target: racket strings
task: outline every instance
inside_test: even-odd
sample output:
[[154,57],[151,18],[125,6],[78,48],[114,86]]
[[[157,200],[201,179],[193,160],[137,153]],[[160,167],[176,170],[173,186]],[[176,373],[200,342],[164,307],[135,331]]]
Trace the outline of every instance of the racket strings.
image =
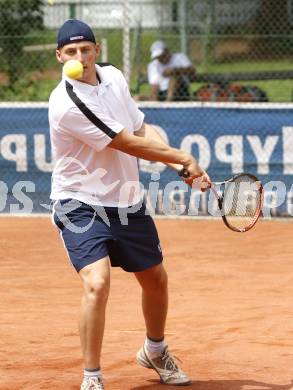
[[240,230],[244,230],[253,224],[257,219],[259,215],[261,202],[261,194],[258,183],[250,177],[241,175],[239,178],[236,178],[232,181],[225,184],[223,199],[223,204],[222,208],[224,213],[225,218],[228,224],[233,227]]

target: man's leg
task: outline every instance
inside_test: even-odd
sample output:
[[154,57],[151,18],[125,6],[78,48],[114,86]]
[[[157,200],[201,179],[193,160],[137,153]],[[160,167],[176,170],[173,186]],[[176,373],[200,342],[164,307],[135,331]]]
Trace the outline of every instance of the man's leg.
[[167,101],[190,101],[191,97],[190,96],[190,92],[188,84],[185,83],[187,82],[183,80],[181,76],[174,76],[170,78],[168,89],[167,97]]
[[174,76],[173,76],[171,77],[170,78],[168,88],[167,97],[167,101],[171,101],[175,100],[176,97],[175,94],[178,89],[179,81],[178,77]]
[[135,275],[142,288],[142,307],[146,325],[147,336],[153,340],[158,340],[163,339],[168,307],[168,279],[167,274],[162,264],[160,264],[144,271],[136,272]]
[[82,298],[80,317],[80,335],[82,350],[84,358],[85,369],[95,369],[100,368],[100,357],[103,337],[105,324],[105,311],[109,293],[110,283],[110,265],[108,257],[102,259],[83,268],[79,273],[79,275],[83,283],[84,290],[84,294]]
[[144,344],[137,354],[137,361],[144,367],[154,369],[159,375],[163,383],[173,385],[189,385],[191,382],[187,375],[182,371],[173,358],[164,342],[164,333],[168,307],[168,281],[167,274],[162,263],[147,270],[134,273],[142,288],[142,305],[146,326],[147,337]]

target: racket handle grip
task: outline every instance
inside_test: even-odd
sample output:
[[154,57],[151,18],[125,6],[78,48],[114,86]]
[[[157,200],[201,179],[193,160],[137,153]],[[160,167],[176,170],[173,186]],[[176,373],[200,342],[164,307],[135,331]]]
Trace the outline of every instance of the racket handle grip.
[[188,170],[184,168],[182,168],[179,172],[178,170],[178,175],[181,177],[186,178],[190,177],[190,174]]

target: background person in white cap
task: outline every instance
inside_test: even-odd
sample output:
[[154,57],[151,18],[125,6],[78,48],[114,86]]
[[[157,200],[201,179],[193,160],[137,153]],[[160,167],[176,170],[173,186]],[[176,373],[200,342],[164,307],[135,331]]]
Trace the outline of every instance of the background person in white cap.
[[148,64],[148,81],[151,87],[150,96],[150,100],[169,101],[179,101],[190,100],[189,82],[195,75],[195,69],[190,60],[184,53],[171,53],[166,44],[162,41],[158,40],[153,43],[150,49],[152,61]]

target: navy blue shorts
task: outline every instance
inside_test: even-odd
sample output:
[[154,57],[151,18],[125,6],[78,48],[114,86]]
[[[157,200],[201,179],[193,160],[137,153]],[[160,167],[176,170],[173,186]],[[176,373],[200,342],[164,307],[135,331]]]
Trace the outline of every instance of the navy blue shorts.
[[136,212],[128,212],[132,209],[110,207],[100,208],[88,205],[79,201],[71,199],[66,200],[56,201],[53,207],[53,221],[57,225],[72,264],[78,273],[84,267],[105,257],[109,256],[112,266],[119,267],[129,272],[139,272],[161,263],[163,258],[158,235],[154,222],[150,215],[146,215],[146,209],[143,203]]

